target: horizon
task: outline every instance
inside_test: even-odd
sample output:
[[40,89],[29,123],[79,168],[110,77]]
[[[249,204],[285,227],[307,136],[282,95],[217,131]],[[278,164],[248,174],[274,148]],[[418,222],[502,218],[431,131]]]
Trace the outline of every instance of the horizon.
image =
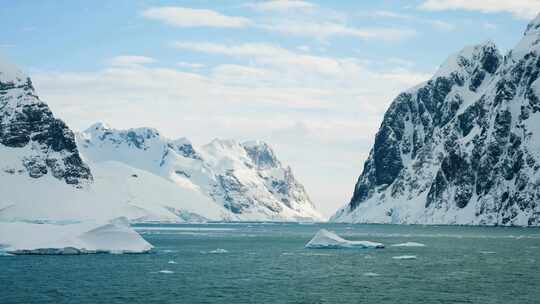
[[[346,1],[330,5],[319,1],[283,1],[265,2],[233,1],[225,3],[190,1],[141,1],[134,5],[132,1],[94,2],[91,7],[79,2],[62,3],[22,1],[7,4],[0,13],[6,29],[0,52],[32,78],[41,99],[49,104],[55,115],[80,132],[99,120],[117,129],[153,127],[169,138],[185,137],[198,146],[215,138],[266,141],[274,150],[281,162],[291,166],[295,175],[305,187],[315,205],[327,217],[348,202],[373,142],[373,138],[388,106],[397,94],[430,78],[448,56],[471,44],[493,40],[503,55],[518,42],[536,7],[504,7],[488,10],[481,6],[445,7],[443,1],[416,1],[414,5],[391,1],[375,4]],[[35,12],[34,18],[23,18],[29,11]]]

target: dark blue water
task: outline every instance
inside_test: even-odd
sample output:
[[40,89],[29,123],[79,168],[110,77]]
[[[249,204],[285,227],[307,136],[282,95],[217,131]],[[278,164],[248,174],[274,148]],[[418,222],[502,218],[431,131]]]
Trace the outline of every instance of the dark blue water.
[[[209,224],[205,225],[173,225],[151,226],[152,230],[139,230],[147,240],[156,246],[156,254],[142,255],[32,256],[0,257],[0,303],[306,303],[540,303],[540,229],[364,225],[239,224]],[[302,247],[322,227],[335,231],[347,239],[377,241],[386,244],[388,248],[376,250],[309,250]],[[426,247],[393,247],[388,245],[410,241],[424,243]],[[399,260],[392,257],[415,254],[416,260]]]

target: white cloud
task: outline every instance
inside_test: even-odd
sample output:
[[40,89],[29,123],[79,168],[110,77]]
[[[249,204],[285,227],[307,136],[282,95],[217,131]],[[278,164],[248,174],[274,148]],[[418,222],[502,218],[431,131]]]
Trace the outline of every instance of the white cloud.
[[260,28],[281,33],[293,35],[314,37],[320,39],[326,39],[332,36],[348,36],[363,39],[401,40],[416,35],[416,31],[412,29],[402,28],[360,28],[347,26],[339,23],[331,22],[321,22],[286,20],[280,20],[278,21],[259,25]]
[[142,12],[142,15],[147,18],[157,20],[173,26],[182,27],[243,27],[248,26],[251,22],[249,19],[244,17],[228,16],[212,10],[204,9],[195,9],[172,6],[166,7],[154,7],[147,9]]
[[534,18],[540,10],[540,1],[536,0],[458,0],[425,0],[419,7],[420,9],[436,11],[452,10],[456,10],[479,11],[485,13],[508,12],[518,18],[527,19]]
[[272,0],[268,1],[262,1],[258,2],[246,3],[244,6],[252,8],[256,10],[263,11],[288,11],[293,10],[312,9],[316,7],[316,5],[312,3],[306,1],[296,0]]
[[110,60],[110,64],[114,66],[128,66],[139,65],[148,64],[156,62],[157,61],[153,58],[144,56],[132,55],[122,55],[114,57]]
[[182,68],[197,69],[204,68],[205,66],[204,64],[198,63],[182,62],[178,62],[177,61],[176,66]]
[[438,29],[447,31],[451,31],[455,29],[455,25],[445,21],[436,19],[430,19],[422,18],[417,16],[390,11],[384,10],[380,10],[376,11],[370,12],[363,14],[374,17],[390,18],[403,20],[416,22],[433,26]]

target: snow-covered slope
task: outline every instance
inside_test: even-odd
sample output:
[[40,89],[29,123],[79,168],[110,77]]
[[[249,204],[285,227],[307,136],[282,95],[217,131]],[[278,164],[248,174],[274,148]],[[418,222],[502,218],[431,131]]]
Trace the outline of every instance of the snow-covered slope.
[[[76,136],[82,155],[92,164],[100,165],[108,161],[120,162],[130,167],[159,176],[181,188],[197,192],[214,201],[216,208],[224,208],[223,219],[232,220],[322,220],[321,216],[315,209],[302,185],[295,179],[290,168],[282,166],[268,145],[261,142],[240,143],[230,140],[215,140],[201,148],[196,148],[186,139],[171,140],[163,136],[156,129],[144,128],[121,130],[113,129],[101,123],[97,123]],[[199,202],[191,202],[194,206]]]
[[385,115],[373,147],[356,185],[351,201],[333,216],[332,221],[345,222],[510,225],[540,226],[540,92],[540,15],[529,24],[524,36],[515,48],[503,57],[491,42],[465,48],[447,60],[431,80],[399,95],[393,102]]
[[210,199],[198,191],[188,187],[182,187],[153,173],[113,162],[93,164],[91,168],[82,160],[72,131],[60,120],[55,118],[47,105],[37,97],[30,79],[9,63],[0,62],[0,221],[34,221],[45,222],[103,220],[124,216],[134,221],[199,221],[228,219],[230,212],[217,205]]

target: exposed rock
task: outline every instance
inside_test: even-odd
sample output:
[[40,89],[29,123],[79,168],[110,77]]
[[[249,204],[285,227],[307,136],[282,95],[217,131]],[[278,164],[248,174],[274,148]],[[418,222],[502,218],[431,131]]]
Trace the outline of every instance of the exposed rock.
[[540,172],[540,125],[539,102],[540,84],[537,80],[540,72],[540,48],[538,44],[540,37],[540,18],[536,18],[528,27],[525,36],[515,49],[503,58],[491,42],[467,48],[449,58],[429,81],[398,96],[391,105],[385,115],[373,147],[357,183],[350,203],[334,215],[333,221],[361,222],[505,225],[540,225]]

